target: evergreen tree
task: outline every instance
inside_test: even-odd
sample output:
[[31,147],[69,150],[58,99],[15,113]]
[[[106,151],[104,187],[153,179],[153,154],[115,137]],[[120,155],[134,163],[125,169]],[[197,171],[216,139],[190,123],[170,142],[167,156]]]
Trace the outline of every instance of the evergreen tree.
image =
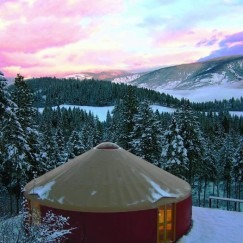
[[68,142],[69,158],[73,158],[79,155],[80,155],[85,152],[85,147],[81,139],[79,132],[76,130],[74,130],[71,135]]
[[119,139],[121,130],[122,128],[122,109],[123,103],[120,99],[120,101],[117,101],[115,105],[113,110],[112,111],[111,121],[109,122],[109,126],[106,128],[108,129],[107,133],[109,133],[109,140],[118,144]]
[[175,116],[173,116],[169,128],[164,133],[164,134],[162,142],[162,150],[161,157],[162,163],[161,163],[163,168],[173,174],[183,179],[187,179],[188,168],[189,160],[187,154],[187,150],[185,147],[184,140],[182,136],[181,135],[181,131],[178,126],[180,126],[178,124]]
[[57,167],[63,164],[63,163],[67,162],[68,158],[68,152],[67,150],[65,141],[62,130],[59,128],[57,128],[54,138],[56,143],[55,146],[55,154],[57,163],[56,165]]
[[84,125],[81,130],[81,140],[84,145],[84,147],[85,151],[86,151],[90,150],[93,146],[93,137],[92,137],[93,135],[89,129],[90,128],[89,124],[84,124]]
[[45,123],[47,124],[43,125],[42,132],[43,130],[43,140],[42,138],[43,144],[43,152],[44,150],[43,156],[45,156],[44,170],[47,171],[49,171],[55,168],[57,168],[56,167],[58,163],[58,157],[56,156],[58,153],[59,152],[57,144],[55,139],[52,133],[52,128],[50,123]]
[[205,150],[204,169],[203,174],[202,174],[204,182],[203,191],[203,206],[206,206],[206,199],[207,199],[209,195],[207,195],[208,187],[209,183],[212,182],[213,182],[213,196],[214,194],[214,185],[217,181],[218,172],[217,169],[217,165],[218,163],[215,154],[214,144],[212,142],[209,138],[205,138],[205,145],[206,143]]
[[110,110],[108,110],[106,118],[106,122],[104,124],[104,131],[103,138],[104,136],[104,141],[109,141],[114,142],[112,128],[112,117],[109,111]]
[[95,117],[91,120],[93,134],[93,146],[95,146],[102,142],[103,140],[103,126],[101,122],[99,120],[97,116]]
[[[37,125],[35,123],[35,118],[37,111],[33,106],[33,95],[30,89],[24,80],[24,77],[18,74],[15,80],[14,89],[12,92],[12,96],[15,103],[17,104],[16,113],[26,138],[26,140],[30,149],[29,152],[28,163],[32,165],[32,170],[38,175],[43,174],[45,165],[44,166],[44,162],[41,140],[42,135],[38,129]],[[29,180],[33,179],[33,173],[28,174]]]
[[205,168],[204,162],[205,158],[205,141],[203,137],[199,122],[198,123],[198,118],[195,114],[190,106],[189,102],[185,101],[183,105],[180,109],[175,112],[175,118],[178,124],[179,133],[183,140],[185,148],[187,152],[188,164],[188,168],[186,178],[192,186],[195,178],[201,177]]
[[138,113],[134,114],[132,122],[134,123],[133,129],[130,133],[129,144],[131,152],[158,166],[160,157],[159,130],[158,123],[152,110],[147,102],[142,102],[138,108]]
[[126,95],[122,101],[114,108],[113,113],[113,129],[115,133],[115,141],[123,148],[127,150],[131,148],[130,142],[131,140],[130,136],[132,131],[135,125],[134,116],[138,111],[138,100],[134,92],[133,88],[129,86],[128,91]]
[[[11,196],[11,200],[13,195],[17,197],[17,208],[20,196],[21,187],[26,184],[28,178],[27,174],[31,171],[32,167],[30,163],[28,163],[30,156],[31,158],[30,148],[27,142],[24,132],[16,114],[17,109],[17,105],[11,101],[9,93],[6,88],[7,85],[6,80],[1,74],[0,77],[0,107],[1,111],[0,128],[1,128],[0,135],[0,181],[1,185],[5,186]],[[13,205],[11,201],[11,213],[13,213]]]
[[242,136],[239,140],[239,143],[234,154],[233,158],[232,175],[233,178],[235,182],[235,193],[237,198],[241,198],[241,187],[243,180],[243,138]]
[[4,76],[2,72],[0,72],[0,122],[1,122],[6,110],[10,108],[9,107],[15,106],[15,105],[10,98],[10,95],[7,89],[7,81]]

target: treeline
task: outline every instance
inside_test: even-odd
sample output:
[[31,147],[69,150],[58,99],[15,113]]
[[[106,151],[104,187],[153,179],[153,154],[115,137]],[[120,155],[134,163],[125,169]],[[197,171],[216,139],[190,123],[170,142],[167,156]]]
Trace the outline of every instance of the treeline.
[[239,98],[234,98],[232,97],[231,99],[227,100],[226,99],[218,101],[218,100],[206,102],[196,103],[192,103],[192,107],[196,110],[201,111],[239,111],[243,111],[243,97]]
[[[172,107],[179,107],[184,101],[167,94],[156,92],[156,91],[144,88],[138,88],[134,86],[130,87],[125,84],[116,84],[109,81],[89,80],[85,80],[81,81],[73,79],[62,79],[47,77],[43,78],[29,79],[27,83],[32,90],[34,97],[33,105],[36,107],[55,106],[63,104],[78,105],[103,106],[114,105],[119,99],[123,99],[124,95],[129,91],[127,90],[131,88],[139,101],[147,100],[152,103]],[[192,102],[191,105],[194,110],[199,111],[215,112],[226,111],[243,111],[243,97],[239,98],[232,98],[228,100],[218,100],[206,102]]]
[[[73,79],[43,78],[39,78],[35,79],[27,80],[27,83],[32,90],[34,97],[34,101],[33,105],[36,107],[55,106],[63,104],[78,105],[103,106],[114,105],[116,101],[123,98],[127,92],[128,86],[124,84],[116,84],[109,81],[89,80],[85,80],[81,81]],[[138,88],[134,86],[130,87],[136,95],[136,96],[140,101],[145,99],[157,104],[168,106],[176,107],[180,104],[180,100],[170,95],[166,94],[161,94],[155,91],[143,88]]]

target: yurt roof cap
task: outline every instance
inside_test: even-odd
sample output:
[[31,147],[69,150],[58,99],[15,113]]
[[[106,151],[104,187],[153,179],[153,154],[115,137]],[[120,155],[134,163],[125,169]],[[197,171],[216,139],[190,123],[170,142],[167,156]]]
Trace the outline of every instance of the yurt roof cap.
[[140,158],[125,150],[113,143],[106,142],[100,144],[94,148],[47,173],[33,180],[26,185],[24,193],[25,197],[31,200],[37,201],[41,204],[50,207],[74,211],[93,212],[117,212],[142,210],[155,208],[165,204],[180,201],[191,195],[191,188],[188,183]]
[[109,142],[104,142],[100,144],[95,147],[94,149],[121,149],[117,144]]

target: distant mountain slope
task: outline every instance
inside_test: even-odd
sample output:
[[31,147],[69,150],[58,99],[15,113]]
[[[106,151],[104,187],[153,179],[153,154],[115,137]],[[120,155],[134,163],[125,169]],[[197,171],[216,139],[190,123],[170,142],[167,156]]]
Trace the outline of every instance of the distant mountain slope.
[[227,85],[230,87],[243,88],[243,56],[230,56],[232,57],[227,57],[215,59],[208,61],[189,64],[185,64],[174,66],[162,68],[148,73],[128,83],[139,87],[143,87],[159,91],[160,90],[172,89],[181,90],[195,89],[209,86],[222,85]]
[[123,76],[117,77],[112,80],[110,80],[114,83],[128,83],[132,82],[132,81],[137,79],[146,74],[144,73],[133,73],[135,74],[130,74]]
[[92,79],[93,77],[86,74],[78,73],[77,74],[73,74],[65,76],[64,78],[67,79],[72,79],[81,80],[88,79]]
[[113,80],[113,79],[118,77],[127,75],[131,75],[131,73],[121,70],[110,70],[112,71],[94,72],[82,72],[74,74],[71,74],[63,77],[66,79],[74,79],[78,80],[91,79],[108,80]]

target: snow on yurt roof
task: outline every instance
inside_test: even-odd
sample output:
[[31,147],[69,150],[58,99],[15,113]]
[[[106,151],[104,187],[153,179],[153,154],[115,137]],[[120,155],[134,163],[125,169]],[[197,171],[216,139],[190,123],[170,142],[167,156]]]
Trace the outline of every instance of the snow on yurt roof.
[[69,210],[87,212],[117,212],[141,210],[154,208],[168,203],[180,201],[190,195],[191,191],[190,185],[186,182],[119,147],[115,144],[106,142],[101,144],[96,147],[43,175],[33,180],[26,185],[24,193],[26,198],[40,202],[40,204],[55,208]]

